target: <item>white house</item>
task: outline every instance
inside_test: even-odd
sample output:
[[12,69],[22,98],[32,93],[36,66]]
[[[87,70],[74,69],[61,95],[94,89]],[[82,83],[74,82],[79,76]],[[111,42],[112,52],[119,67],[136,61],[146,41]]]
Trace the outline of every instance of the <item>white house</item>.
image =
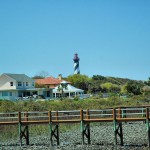
[[66,97],[70,98],[78,96],[83,96],[84,94],[84,90],[80,89],[77,88],[71,85],[67,82],[66,81],[62,81],[60,84],[60,85],[59,85],[54,88],[53,91],[53,97],[58,98],[56,97],[60,97],[61,93],[61,91],[59,91],[59,86],[61,86],[61,85],[62,84],[66,84],[66,88],[63,88],[63,91]]
[[35,88],[35,81],[31,78],[27,76],[24,74],[15,74],[5,73],[0,76],[0,99],[15,100],[19,98],[30,97],[34,96],[35,95],[39,95],[45,98],[52,98],[53,92],[52,94],[52,89],[40,88]]

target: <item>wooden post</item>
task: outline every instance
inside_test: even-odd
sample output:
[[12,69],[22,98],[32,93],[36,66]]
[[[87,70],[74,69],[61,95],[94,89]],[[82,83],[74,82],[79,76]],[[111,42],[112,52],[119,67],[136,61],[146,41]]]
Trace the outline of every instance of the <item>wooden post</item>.
[[56,111],[55,117],[56,115],[56,120],[58,120],[58,111]]
[[51,111],[48,112],[49,123],[50,123],[52,119],[51,116]]
[[83,110],[81,108],[80,113],[80,120],[83,121]]
[[118,111],[118,117],[120,120],[121,116],[121,108],[119,106]]
[[[87,132],[88,144],[91,144],[90,135],[90,123],[88,121],[87,126]],[[89,115],[89,109],[87,109],[86,114],[86,118],[89,119],[90,119],[90,115],[89,117],[90,113]]]
[[116,123],[116,110],[117,109],[113,108],[113,116],[114,130],[114,141],[115,149],[117,146],[117,136]]
[[[48,113],[49,122],[50,136],[50,143],[52,147],[53,145],[53,136],[56,140],[57,144],[57,146],[60,145],[59,140],[59,126],[58,122],[56,122],[53,126],[52,119],[52,114],[50,110]],[[57,121],[58,119],[58,111],[56,111],[55,116],[55,120]],[[54,125],[54,129],[53,127]]]
[[[21,112],[18,112],[18,118],[19,132],[19,139],[21,147],[22,145],[22,138],[24,137],[26,141],[26,145],[29,145],[29,130],[28,125],[25,125],[24,128],[23,128],[21,120]],[[28,113],[27,111],[24,115],[26,123],[27,123],[28,119]]]
[[21,112],[18,112],[18,124],[19,128],[18,126],[19,132],[19,138],[20,146],[22,146],[22,142],[21,129]]
[[52,122],[51,118],[52,120],[51,115],[51,111],[49,111],[48,114],[49,121],[49,125],[50,137],[50,141],[51,147],[53,145],[52,134]]
[[81,108],[80,112],[80,116],[81,124],[81,128],[82,140],[82,145],[84,145],[84,130],[83,117],[83,110]]
[[89,114],[89,109],[87,109],[86,114],[86,119],[90,119]]
[[[117,131],[118,136],[119,134],[121,146],[123,146],[123,135],[122,122],[119,122],[118,130]],[[122,112],[120,106],[118,109],[119,118],[120,120],[122,116]],[[118,131],[119,129],[119,133]]]
[[[29,145],[29,126],[27,124],[25,128],[26,132],[26,138],[25,136],[26,140],[26,145]],[[25,121],[28,121],[28,112],[26,112],[25,115]]]
[[148,142],[148,147],[150,147],[150,133],[149,120],[149,108],[146,108],[146,122],[147,128]]
[[52,126],[52,114],[50,110],[48,113],[49,123],[50,137],[50,145],[53,146],[53,136],[54,134]]
[[[57,122],[55,129],[56,127],[56,133],[57,137],[56,135],[57,139],[56,137],[57,141],[57,145],[61,144],[59,142],[59,126]],[[58,122],[58,111],[56,111],[56,119]]]

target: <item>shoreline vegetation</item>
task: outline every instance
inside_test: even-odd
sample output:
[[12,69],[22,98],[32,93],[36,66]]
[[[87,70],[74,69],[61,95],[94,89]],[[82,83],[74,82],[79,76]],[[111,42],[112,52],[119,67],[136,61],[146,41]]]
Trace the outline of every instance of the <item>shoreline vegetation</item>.
[[[94,149],[114,149],[113,140],[113,126],[107,123],[91,123],[91,134],[92,140],[91,138],[92,144],[88,145],[81,146],[81,136],[79,124],[75,124],[72,126],[65,124],[60,126],[60,141],[66,141],[62,142],[60,147],[55,146],[50,148],[49,135],[49,131],[48,126],[42,125],[31,125],[30,127],[31,143],[29,147],[24,145],[21,149],[34,149],[39,150],[43,145],[43,149],[49,149],[53,150],[54,149],[67,150]],[[47,100],[43,101],[37,100],[39,101],[32,100],[16,101],[0,100],[0,112],[6,112],[29,111],[46,111],[51,110],[49,111],[55,110],[53,111],[62,110],[68,110],[91,109],[101,109],[114,107],[137,106],[150,106],[150,101],[148,97],[143,96],[134,96],[125,98],[117,96],[113,96],[106,98],[100,98],[99,96],[91,97],[87,99],[83,99],[81,100],[77,98],[73,100],[66,99],[60,100]],[[128,123],[128,125],[124,124],[123,129],[125,133],[125,145],[118,149],[147,149],[146,125],[141,122],[139,123]],[[0,137],[1,141],[0,145],[3,150],[7,149],[12,149],[16,150],[20,148],[19,144],[18,135],[18,126],[0,126]],[[108,133],[112,133],[111,135]]]
[[107,98],[101,98],[101,96],[97,95],[98,96],[94,96],[84,99],[79,99],[79,97],[75,97],[74,99],[65,99],[65,98],[62,100],[31,100],[33,99],[27,100],[18,100],[14,101],[4,100],[0,100],[0,112],[9,112],[28,111],[51,111],[66,110],[70,110],[89,109],[100,109],[116,107],[128,107],[132,106],[137,107],[135,106],[149,105],[150,103],[150,97],[148,96],[137,95],[130,97],[122,97],[117,95],[113,95]]

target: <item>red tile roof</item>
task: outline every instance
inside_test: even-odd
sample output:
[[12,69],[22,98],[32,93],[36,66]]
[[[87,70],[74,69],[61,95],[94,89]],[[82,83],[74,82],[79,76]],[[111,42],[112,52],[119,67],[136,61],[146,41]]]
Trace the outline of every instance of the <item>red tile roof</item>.
[[35,82],[39,84],[52,85],[56,85],[61,83],[63,81],[58,79],[59,78],[47,77],[47,78],[41,79],[35,79]]

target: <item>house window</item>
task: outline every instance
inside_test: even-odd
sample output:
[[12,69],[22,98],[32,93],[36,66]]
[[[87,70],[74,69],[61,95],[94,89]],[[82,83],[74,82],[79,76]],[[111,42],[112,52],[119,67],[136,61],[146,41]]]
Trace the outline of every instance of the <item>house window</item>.
[[8,92],[4,91],[2,92],[2,96],[8,96]]
[[10,82],[10,86],[13,86],[13,82]]
[[22,86],[22,83],[20,82],[18,82],[18,86]]
[[26,82],[26,86],[28,86],[28,82]]
[[12,92],[9,92],[9,96],[12,96]]

